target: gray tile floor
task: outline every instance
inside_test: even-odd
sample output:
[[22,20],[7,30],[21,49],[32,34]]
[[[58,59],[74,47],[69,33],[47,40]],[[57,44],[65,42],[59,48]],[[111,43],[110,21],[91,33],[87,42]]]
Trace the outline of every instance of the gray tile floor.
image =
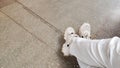
[[3,68],[80,68],[77,64],[76,59],[73,57],[63,57],[62,53],[61,52],[61,47],[64,42],[63,35],[65,28],[69,27],[70,26],[74,27],[77,32],[79,30],[78,29],[82,23],[87,22],[91,23],[92,29],[92,37],[93,39],[97,38],[98,39],[105,38],[109,38],[115,36],[119,36],[120,38],[120,13],[118,12],[116,15],[116,11],[119,11],[120,2],[119,0],[1,0],[0,3],[0,54],[0,67]]

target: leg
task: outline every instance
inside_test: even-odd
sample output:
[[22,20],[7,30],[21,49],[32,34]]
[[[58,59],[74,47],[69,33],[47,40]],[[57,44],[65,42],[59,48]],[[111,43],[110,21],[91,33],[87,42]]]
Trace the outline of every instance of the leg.
[[81,27],[79,29],[79,35],[83,38],[90,39],[90,38],[91,34],[90,36],[91,32],[91,27],[89,23],[83,23]]
[[84,63],[83,63],[79,60],[77,60],[79,65],[80,65],[80,68],[99,68],[97,67],[90,66]]

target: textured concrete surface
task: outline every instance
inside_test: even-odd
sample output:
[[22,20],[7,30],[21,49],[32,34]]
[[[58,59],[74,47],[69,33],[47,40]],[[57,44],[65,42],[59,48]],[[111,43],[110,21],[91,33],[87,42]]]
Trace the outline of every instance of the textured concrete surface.
[[16,1],[14,0],[0,0],[0,8],[1,8],[10,4],[14,3]]
[[109,38],[115,36],[119,36],[120,38],[120,13],[118,12],[117,15],[115,11],[118,11],[120,4],[120,0],[4,0],[4,4],[2,0],[1,0],[0,3],[1,8],[0,9],[0,67],[3,68],[79,68],[75,58],[73,57],[64,57],[61,52],[61,47],[64,42],[63,35],[63,33],[66,27],[70,26],[74,27],[77,32],[79,30],[78,29],[82,23],[87,22],[91,23],[92,29],[92,38],[99,38],[97,39],[104,38]]

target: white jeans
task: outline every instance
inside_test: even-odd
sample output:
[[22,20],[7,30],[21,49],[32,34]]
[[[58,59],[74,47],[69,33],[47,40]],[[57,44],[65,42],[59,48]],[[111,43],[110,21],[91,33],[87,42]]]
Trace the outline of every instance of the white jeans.
[[110,39],[108,39],[94,40],[79,38],[80,37],[77,37],[73,38],[71,43],[70,46],[70,54],[76,57],[79,65],[80,65],[81,68],[120,68],[120,38],[116,37],[114,37]]

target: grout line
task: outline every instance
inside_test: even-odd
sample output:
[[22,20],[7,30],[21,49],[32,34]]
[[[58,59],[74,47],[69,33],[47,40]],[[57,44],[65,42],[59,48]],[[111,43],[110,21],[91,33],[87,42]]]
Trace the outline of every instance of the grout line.
[[41,22],[42,22],[47,25],[51,28],[57,32],[61,34],[62,34],[64,33],[53,25],[51,24],[43,18],[30,9],[28,8],[24,5],[18,1],[16,0],[16,2],[23,6],[24,9],[28,11],[28,12],[34,16],[35,16],[41,20]]
[[49,45],[47,43],[40,39],[38,37],[28,30],[23,26],[16,21],[12,18],[2,11],[0,9],[0,12],[4,14],[9,18],[16,24],[22,28],[33,36],[40,41],[47,45]]

